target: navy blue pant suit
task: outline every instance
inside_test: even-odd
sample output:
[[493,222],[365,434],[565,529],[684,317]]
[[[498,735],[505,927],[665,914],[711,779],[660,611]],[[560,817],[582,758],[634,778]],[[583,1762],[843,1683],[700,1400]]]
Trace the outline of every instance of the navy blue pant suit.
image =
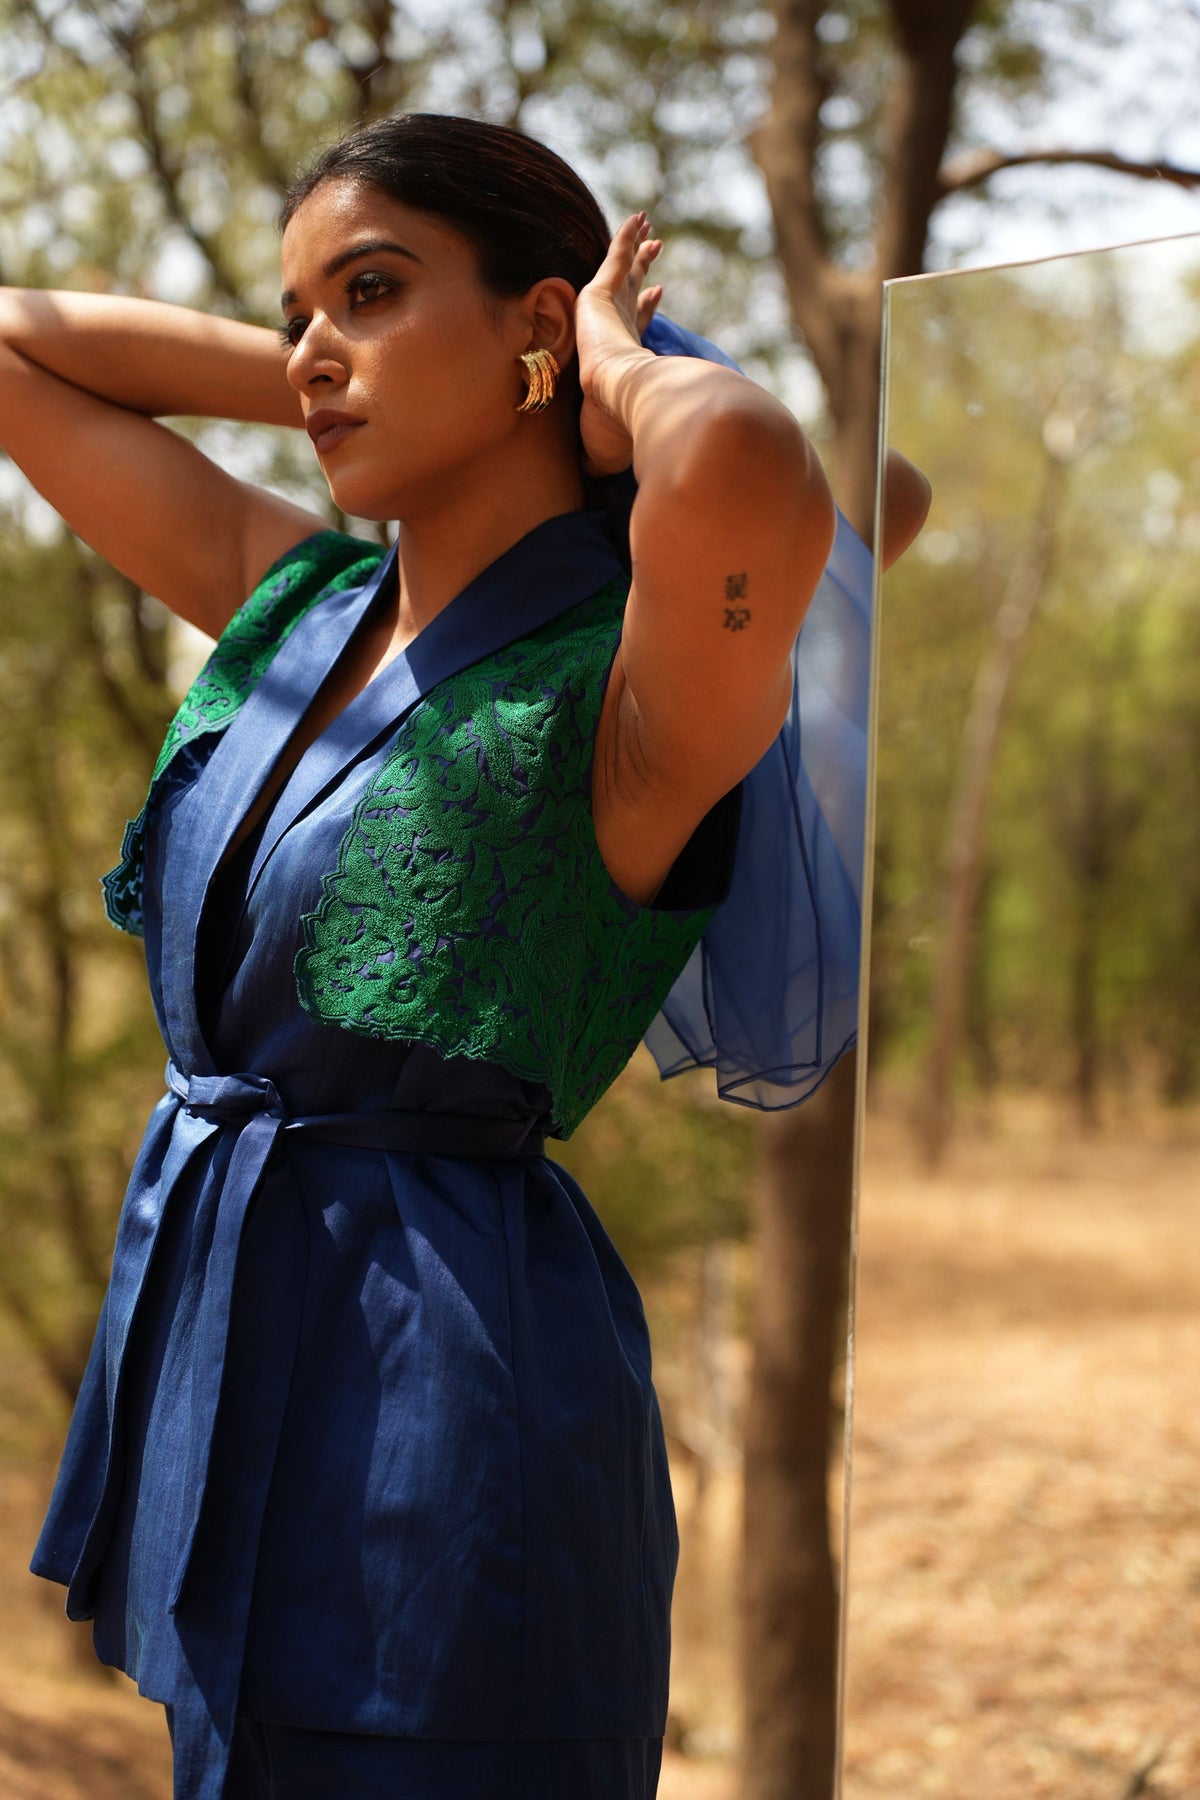
[[[328,1022],[299,1002],[296,969],[304,919],[320,904],[356,807],[393,749],[398,723],[441,679],[626,576],[602,514],[587,511],[544,521],[491,566],[310,745],[259,825],[229,858],[229,841],[322,679],[395,574],[394,549],[365,581],[325,594],[296,621],[224,729],[195,732],[156,780],[143,826],[142,922],[151,988],[169,1059],[166,1091],[150,1116],[121,1215],[111,1281],[33,1569],[68,1586],[69,1613],[93,1620],[96,1652],[169,1710],[178,1800],[260,1795],[362,1800],[642,1800],[655,1794],[667,1705],[671,1597],[679,1544],[644,1313],[635,1284],[579,1186],[542,1148],[554,1107],[548,1085],[499,1061]],[[646,914],[612,890],[635,927]]]

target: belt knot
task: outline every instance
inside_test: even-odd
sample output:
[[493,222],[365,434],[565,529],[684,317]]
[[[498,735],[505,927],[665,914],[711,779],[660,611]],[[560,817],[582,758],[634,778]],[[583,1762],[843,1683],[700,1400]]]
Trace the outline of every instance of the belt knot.
[[288,1116],[278,1089],[268,1077],[254,1074],[185,1075],[172,1061],[168,1061],[166,1071],[167,1086],[192,1110],[211,1115],[222,1121],[242,1123],[262,1113],[282,1121]]

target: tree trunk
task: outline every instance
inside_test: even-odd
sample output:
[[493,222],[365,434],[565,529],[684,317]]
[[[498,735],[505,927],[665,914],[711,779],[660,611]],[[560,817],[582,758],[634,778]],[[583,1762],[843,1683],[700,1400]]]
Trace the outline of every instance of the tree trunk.
[[919,1145],[927,1168],[939,1164],[951,1133],[954,1109],[953,1084],[962,1039],[982,877],[987,796],[1002,723],[1019,655],[1049,580],[1053,556],[1054,530],[1064,486],[1064,464],[1049,456],[1037,517],[994,619],[992,635],[978,669],[962,742],[943,855],[944,887],[943,923],[934,980],[932,1039],[918,1106],[917,1125]]
[[[839,1590],[829,1533],[828,1486],[833,1457],[840,1444],[830,1398],[831,1377],[844,1346],[844,1297],[848,1264],[855,1120],[856,1053],[850,1052],[807,1102],[763,1120],[756,1236],[757,1282],[744,1460],[742,1679],[743,1707],[742,1800],[830,1800],[836,1781]],[[863,430],[852,409],[869,406],[868,419],[877,418],[878,324],[872,333],[865,307],[848,333],[859,360],[846,368],[844,433],[835,462],[846,489],[838,501],[869,542],[874,504],[877,426]]]
[[1078,897],[1075,946],[1072,961],[1072,1029],[1075,1048],[1075,1086],[1078,1117],[1081,1128],[1090,1133],[1098,1130],[1099,1030],[1096,999],[1096,987],[1099,960],[1100,892],[1097,887],[1083,887]]
[[1120,847],[1135,819],[1130,807],[1121,804],[1113,788],[1110,753],[1112,723],[1107,686],[1112,674],[1098,671],[1092,675],[1090,720],[1081,751],[1076,817],[1060,821],[1060,833],[1068,855],[1075,888],[1075,928],[1071,974],[1071,1016],[1074,1053],[1074,1083],[1079,1124],[1086,1133],[1096,1131],[1100,1125],[1099,1092],[1102,1054],[1098,994],[1107,888]]
[[[830,1800],[837,1783],[838,1586],[829,1536],[827,1497],[834,1429],[829,1383],[844,1341],[842,1300],[848,1267],[855,1119],[855,1056],[850,1054],[809,1101],[764,1123],[756,1240],[758,1279],[746,1424],[742,1635],[742,1800]],[[873,541],[878,443],[882,279],[919,272],[954,107],[957,47],[974,11],[974,0],[892,0],[889,11],[898,49],[898,71],[889,109],[885,165],[892,172],[880,206],[874,268],[850,271],[835,265],[817,172],[822,106],[830,90],[820,31],[826,0],[772,0],[775,29],[770,110],[749,136],[764,178],[791,312],[824,384],[834,431],[832,474],[837,504],[868,545]]]
[[834,1432],[830,1390],[841,1335],[854,1132],[855,1055],[845,1055],[818,1092],[799,1108],[765,1119],[757,1220],[757,1285],[753,1312],[751,1377],[746,1411],[741,1638],[743,1708],[742,1793],[754,1800],[830,1800],[835,1778],[838,1589],[830,1549],[828,1491]]
[[[837,1779],[839,1585],[829,1531],[828,1488],[833,1458],[840,1446],[840,1423],[831,1406],[831,1378],[844,1349],[844,1305],[848,1266],[855,1122],[856,1053],[846,1055],[810,1100],[764,1121],[758,1188],[756,1255],[758,1282],[745,1436],[742,1635],[742,1800],[831,1800]],[[869,545],[873,536],[878,445],[881,303],[877,279],[841,276],[823,347],[822,369],[834,428],[832,482],[840,509]],[[792,292],[811,320],[811,294]]]
[[993,1041],[992,974],[992,956],[989,939],[991,908],[990,902],[995,883],[995,870],[985,865],[981,878],[975,937],[976,951],[969,974],[965,1022],[966,1044],[975,1084],[981,1095],[986,1096],[996,1088],[1000,1074]]
[[826,387],[834,431],[832,482],[838,505],[858,533],[869,545],[873,540],[879,433],[880,371],[882,310],[879,285],[874,279],[849,283],[844,293],[838,332],[839,354],[836,366],[826,375]]

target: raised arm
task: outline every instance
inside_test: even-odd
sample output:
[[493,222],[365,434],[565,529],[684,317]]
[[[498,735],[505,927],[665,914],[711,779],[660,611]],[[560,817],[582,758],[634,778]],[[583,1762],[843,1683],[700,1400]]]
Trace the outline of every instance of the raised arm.
[[228,475],[178,433],[157,422],[159,416],[203,416],[301,426],[300,400],[287,381],[275,332],[153,301],[82,293],[0,288],[0,445],[75,532],[107,560],[190,622],[215,637],[276,556],[326,523],[319,515]]
[[600,850],[612,876],[635,900],[650,896],[704,813],[761,758],[784,722],[792,691],[791,650],[832,546],[836,513],[820,460],[791,412],[750,379],[717,363],[633,349],[607,364],[602,375],[605,410],[629,431],[638,488],[630,521],[632,581],[619,651],[611,675],[598,735],[593,807]]
[[919,534],[927,519],[932,499],[931,483],[920,469],[889,445],[886,455],[880,553],[881,567],[886,571],[903,555]]

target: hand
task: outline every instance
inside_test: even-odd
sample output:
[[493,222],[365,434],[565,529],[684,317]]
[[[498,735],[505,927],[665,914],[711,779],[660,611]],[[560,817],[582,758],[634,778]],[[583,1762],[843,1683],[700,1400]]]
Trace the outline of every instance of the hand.
[[663,241],[649,238],[650,223],[644,212],[628,216],[612,238],[607,256],[594,277],[577,295],[575,314],[576,350],[583,401],[580,422],[585,472],[590,476],[610,475],[630,466],[634,448],[627,428],[612,409],[610,395],[614,376],[632,352],[636,359],[650,355],[639,341],[663,293],[661,284],[639,292],[650,265],[661,249]]

